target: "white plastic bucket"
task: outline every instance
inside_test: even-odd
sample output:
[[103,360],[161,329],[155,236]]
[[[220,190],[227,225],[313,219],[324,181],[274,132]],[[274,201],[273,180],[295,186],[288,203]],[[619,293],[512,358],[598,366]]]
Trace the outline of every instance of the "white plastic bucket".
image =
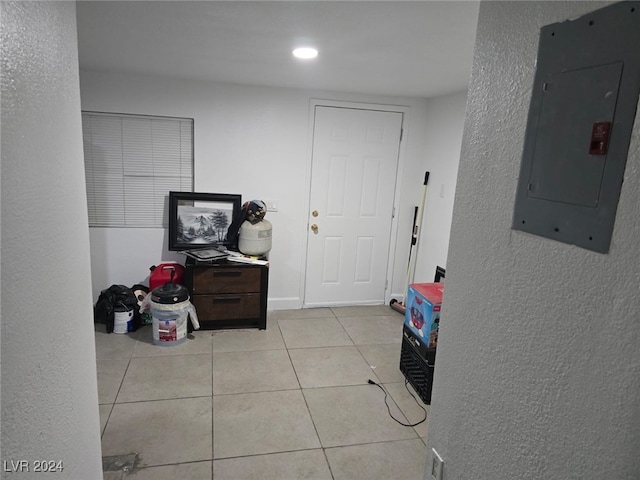
[[123,308],[125,307],[115,308],[114,315],[114,322],[113,333],[120,334],[126,334],[130,330],[134,312],[133,310],[127,310]]
[[162,304],[150,301],[150,307],[152,319],[153,337],[153,343],[157,345],[166,346],[171,346],[178,345],[186,341],[187,335],[187,321],[189,314],[193,309],[192,303],[188,300],[174,304]]

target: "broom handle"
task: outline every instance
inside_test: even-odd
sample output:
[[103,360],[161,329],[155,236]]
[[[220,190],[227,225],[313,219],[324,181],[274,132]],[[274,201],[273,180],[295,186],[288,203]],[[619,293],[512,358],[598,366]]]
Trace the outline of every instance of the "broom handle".
[[424,208],[426,200],[428,180],[429,180],[430,173],[428,170],[425,174],[421,201],[415,214],[414,224],[412,234],[407,275],[407,281],[406,283],[407,287],[412,283],[415,272],[415,263],[414,259],[417,255],[418,242]]

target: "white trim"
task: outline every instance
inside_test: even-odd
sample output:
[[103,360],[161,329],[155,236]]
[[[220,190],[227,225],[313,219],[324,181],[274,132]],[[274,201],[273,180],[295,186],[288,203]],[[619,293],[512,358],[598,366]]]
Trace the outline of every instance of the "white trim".
[[295,309],[299,309],[303,308],[301,298],[291,297],[286,298],[268,298],[267,307],[267,311],[284,310]]
[[311,308],[334,307],[362,306],[374,306],[387,305],[377,301],[368,301],[364,301],[350,302],[344,303],[346,302],[334,302],[305,304],[302,308],[306,309]]
[[[400,207],[400,193],[401,182],[406,161],[406,147],[409,129],[409,114],[412,108],[407,105],[380,104],[331,100],[326,99],[310,98],[305,187],[306,194],[304,209],[305,238],[301,263],[300,286],[300,296],[302,308],[309,308],[327,306],[340,306],[331,304],[305,304],[306,268],[307,263],[309,231],[308,224],[308,218],[310,207],[311,179],[315,117],[315,107],[320,106],[391,112],[402,113],[402,123],[401,127],[403,131],[402,138],[400,142],[394,192],[393,206],[395,213],[391,226],[386,278],[387,285],[392,285],[398,232],[398,222]],[[388,289],[385,293],[385,303],[388,304],[393,296]]]

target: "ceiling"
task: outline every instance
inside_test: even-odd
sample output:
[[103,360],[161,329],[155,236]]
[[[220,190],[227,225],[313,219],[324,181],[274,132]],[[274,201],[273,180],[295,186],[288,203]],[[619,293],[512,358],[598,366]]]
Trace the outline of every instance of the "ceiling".
[[[77,5],[79,57],[81,70],[121,72],[240,84],[399,96],[433,97],[467,89],[471,69],[479,2],[453,1],[192,1],[79,1]],[[298,61],[290,54],[293,48],[302,44],[316,46],[320,55],[313,61]]]

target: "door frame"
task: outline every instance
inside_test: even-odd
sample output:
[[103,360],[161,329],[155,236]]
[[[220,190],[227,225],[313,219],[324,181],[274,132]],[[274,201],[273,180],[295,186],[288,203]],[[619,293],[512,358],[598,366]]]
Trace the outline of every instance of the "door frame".
[[299,292],[302,308],[310,308],[305,304],[306,276],[309,235],[309,218],[311,187],[311,182],[315,121],[315,108],[319,106],[402,113],[402,135],[399,148],[397,168],[394,189],[393,208],[394,214],[392,218],[386,274],[385,305],[390,302],[392,295],[391,290],[393,283],[393,273],[395,262],[395,255],[398,237],[398,221],[400,209],[400,190],[405,164],[406,143],[409,127],[410,107],[401,105],[368,103],[310,98],[306,163],[304,211],[305,239],[304,239]]

